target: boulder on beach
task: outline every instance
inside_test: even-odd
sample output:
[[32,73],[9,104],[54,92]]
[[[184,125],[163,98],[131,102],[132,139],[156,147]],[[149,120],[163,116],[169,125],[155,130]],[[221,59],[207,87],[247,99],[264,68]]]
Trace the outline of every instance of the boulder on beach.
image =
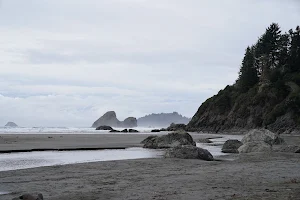
[[184,124],[177,124],[173,123],[165,130],[170,131],[174,131],[185,130],[186,129],[186,125]]
[[151,140],[155,140],[155,138],[159,137],[156,135],[152,135],[150,136],[149,136],[145,139],[142,141],[141,140],[141,144],[145,144],[151,141],[151,142],[155,142]]
[[20,200],[18,199],[27,200],[43,200],[43,195],[41,194],[34,195],[30,194],[25,194],[19,197],[14,198],[11,200]]
[[212,155],[208,150],[200,148],[195,146],[189,145],[185,145],[183,146],[177,146],[173,148],[168,149],[165,154],[165,158],[171,158],[190,159],[199,159],[209,161],[213,161],[214,159]]
[[224,144],[222,148],[222,152],[225,153],[239,153],[238,148],[244,144],[241,141],[237,140],[227,140]]
[[121,132],[121,131],[113,129],[114,130],[108,131],[112,133],[117,132]]
[[158,129],[155,129],[151,130],[151,132],[160,132],[160,130]]
[[271,152],[272,150],[272,146],[269,144],[263,141],[255,141],[251,142],[248,142],[239,147],[238,150],[239,153],[245,153],[262,152]]
[[166,148],[170,148],[183,145],[191,145],[196,146],[196,144],[190,134],[186,132],[182,131],[175,131],[177,132],[173,132],[166,135],[159,136],[153,137],[155,136],[150,136],[143,141],[145,141],[144,146],[144,148],[159,149]]
[[16,123],[12,122],[6,122],[8,123],[4,126],[7,127],[18,127],[18,125]]
[[121,132],[127,133],[129,131],[127,129],[123,129]]
[[112,130],[114,129],[110,126],[103,125],[98,127],[97,126],[96,130]]
[[253,142],[262,141],[270,145],[273,145],[285,143],[283,139],[279,137],[279,135],[272,132],[266,129],[254,129],[250,131],[243,137],[242,142],[244,144],[249,142]]
[[118,120],[115,112],[113,111],[109,111],[107,112],[97,120],[93,123],[92,127],[95,128],[101,126],[105,126],[117,127],[130,128],[137,127],[137,122],[136,118],[132,117],[129,117],[124,120],[125,121],[120,121]]
[[198,143],[214,143],[208,138],[202,138],[198,140]]
[[132,133],[136,133],[140,131],[133,129],[129,129],[128,132]]

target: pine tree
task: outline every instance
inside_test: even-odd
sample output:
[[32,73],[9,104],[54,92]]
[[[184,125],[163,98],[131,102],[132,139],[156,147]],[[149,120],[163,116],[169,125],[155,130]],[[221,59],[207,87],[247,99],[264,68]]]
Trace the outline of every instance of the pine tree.
[[254,47],[248,47],[246,50],[244,58],[242,62],[241,69],[240,67],[239,77],[237,81],[238,85],[242,92],[246,92],[247,91],[258,82],[258,77],[257,70],[255,66]]
[[291,39],[290,55],[289,64],[289,72],[293,73],[294,72],[300,72],[300,28],[298,25],[295,31],[291,30],[289,32]]

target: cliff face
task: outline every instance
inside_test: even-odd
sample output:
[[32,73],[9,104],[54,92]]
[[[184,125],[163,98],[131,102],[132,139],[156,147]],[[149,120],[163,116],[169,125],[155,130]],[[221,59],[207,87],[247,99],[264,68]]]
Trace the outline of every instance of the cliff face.
[[190,120],[190,118],[185,117],[181,115],[176,112],[172,112],[174,113],[167,113],[153,114],[147,115],[138,119],[138,126],[149,127],[149,126],[156,127],[167,127],[172,123],[174,123],[179,124],[177,123],[183,124],[187,124]]
[[119,121],[117,118],[116,113],[113,111],[109,111],[106,113],[93,123],[92,127],[95,128],[106,125],[106,126],[117,127],[132,128],[137,126],[137,122],[136,118],[132,117],[127,118],[123,121]]
[[242,93],[237,90],[235,86],[228,86],[217,94],[204,102],[200,107],[187,126],[187,129],[193,131],[201,131],[220,132],[225,131],[258,128],[267,128],[278,133],[300,133],[300,88],[298,84],[294,82],[287,81],[279,85],[278,84],[259,84],[250,89],[248,92]]

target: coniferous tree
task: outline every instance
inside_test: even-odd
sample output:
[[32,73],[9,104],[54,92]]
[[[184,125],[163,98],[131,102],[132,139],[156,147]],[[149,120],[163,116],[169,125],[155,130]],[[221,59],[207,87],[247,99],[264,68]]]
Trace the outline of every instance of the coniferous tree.
[[258,82],[258,79],[257,70],[254,64],[255,64],[254,51],[254,47],[248,47],[246,50],[244,58],[240,69],[238,81],[237,80],[238,85],[242,92],[246,92],[247,91]]
[[300,72],[300,28],[298,25],[295,31],[291,30],[289,32],[291,39],[290,55],[289,64],[289,72],[293,73],[294,72]]

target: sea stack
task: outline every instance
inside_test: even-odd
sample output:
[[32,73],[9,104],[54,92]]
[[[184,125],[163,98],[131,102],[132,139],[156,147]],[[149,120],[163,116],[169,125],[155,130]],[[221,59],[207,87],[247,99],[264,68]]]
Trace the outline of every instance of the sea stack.
[[19,126],[15,123],[13,122],[9,122],[4,126],[7,127],[17,127]]
[[137,127],[137,119],[133,117],[129,117],[124,120],[125,121],[120,121],[118,120],[115,112],[113,111],[109,111],[107,112],[97,120],[93,123],[92,127],[95,128],[99,127],[100,126],[108,126],[115,127],[130,128]]

